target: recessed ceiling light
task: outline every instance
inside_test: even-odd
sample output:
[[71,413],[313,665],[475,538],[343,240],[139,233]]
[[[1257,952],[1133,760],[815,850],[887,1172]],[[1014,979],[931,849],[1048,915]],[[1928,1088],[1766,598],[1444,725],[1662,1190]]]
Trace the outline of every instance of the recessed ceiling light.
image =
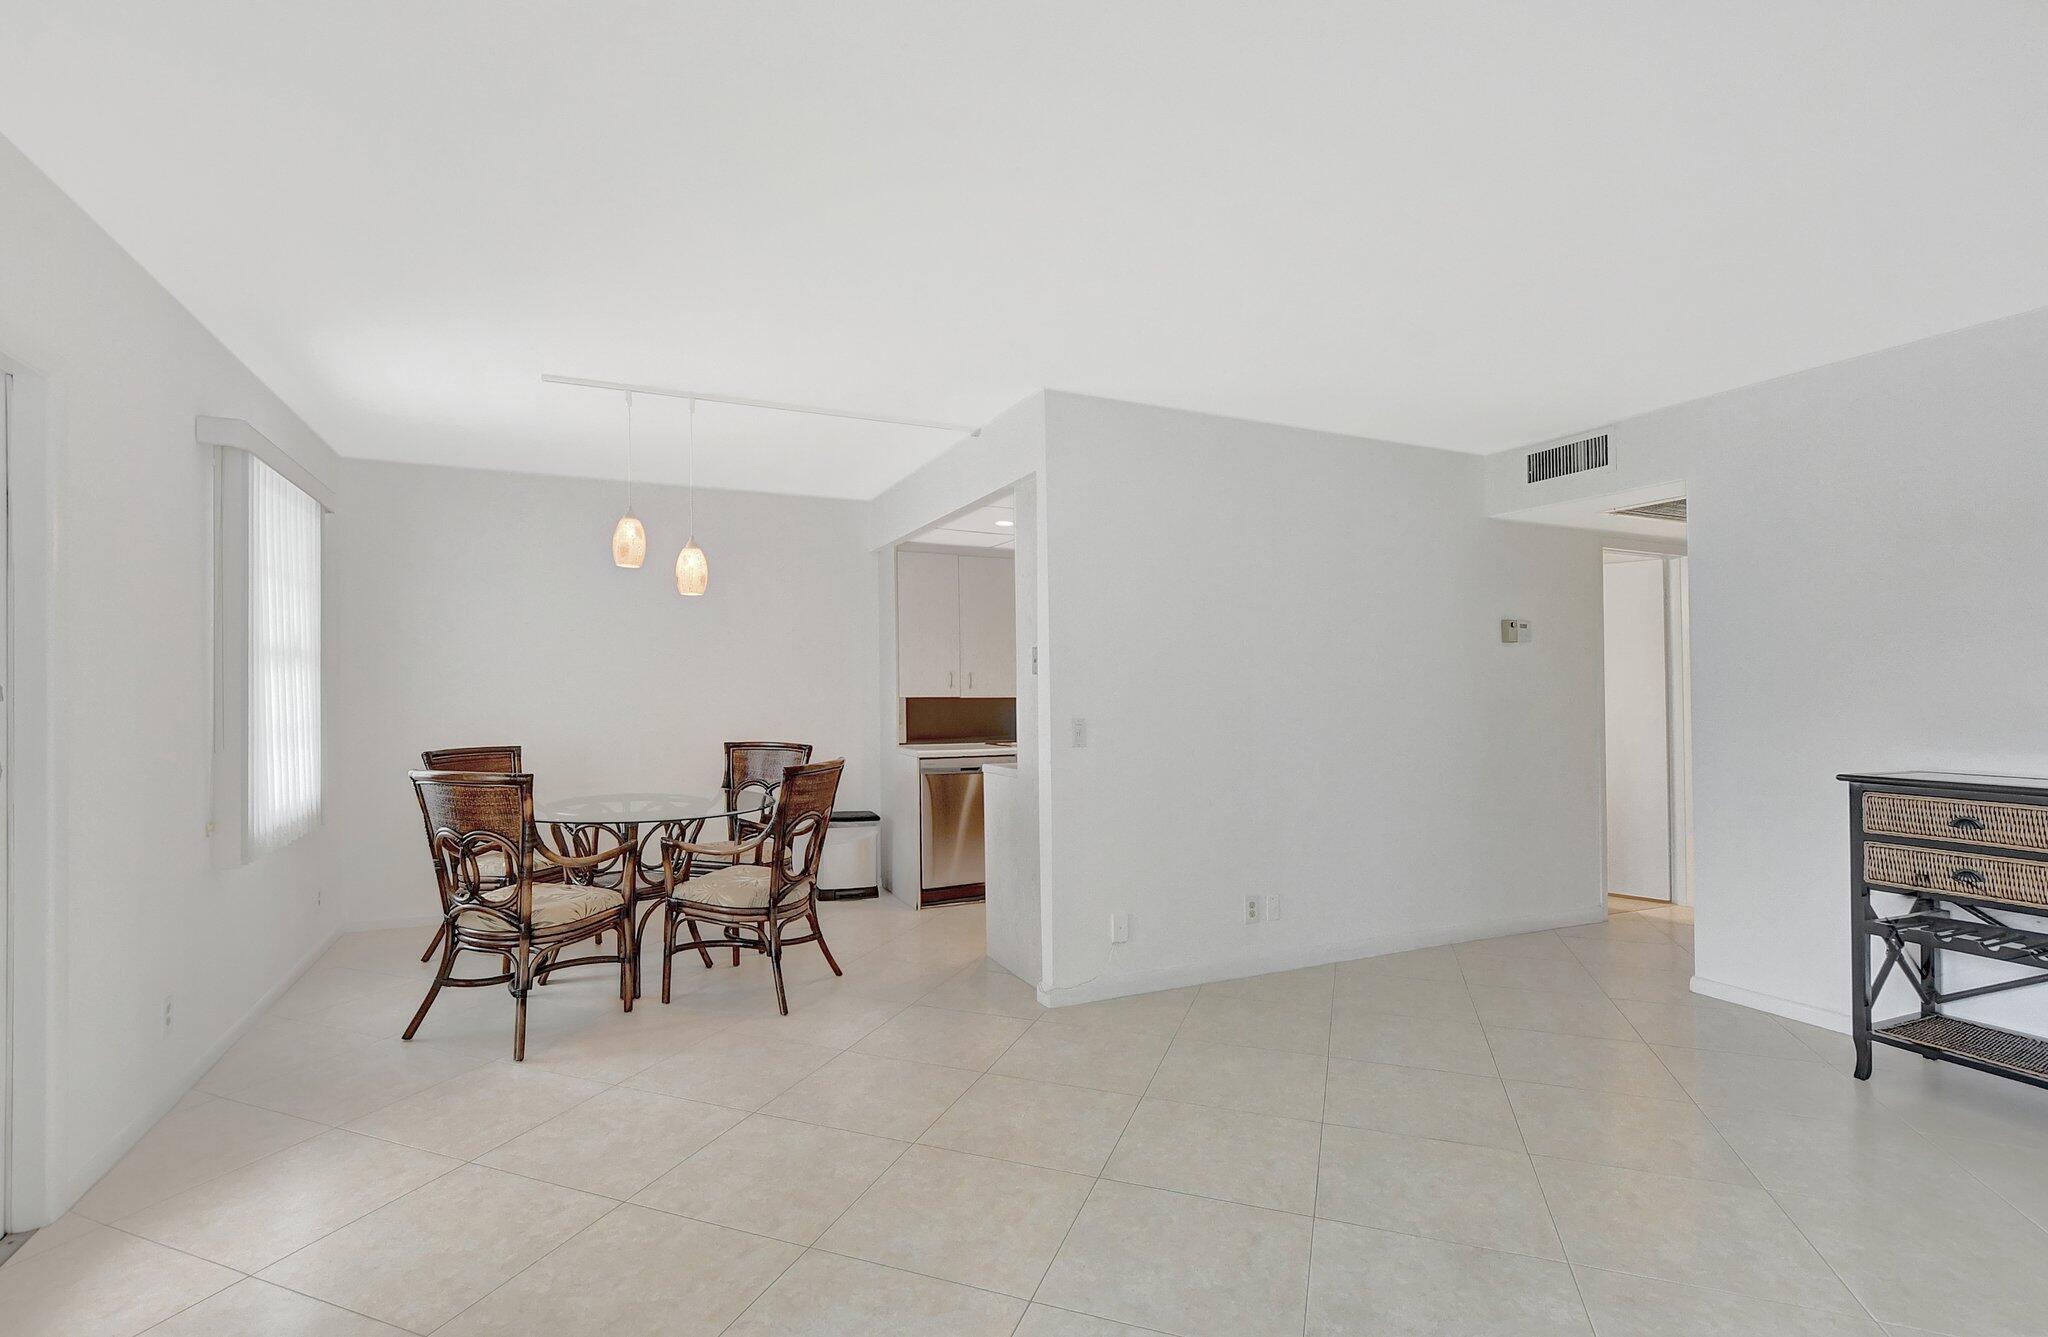
[[997,527],[1014,527],[1014,520],[1009,520],[999,519],[994,522]]

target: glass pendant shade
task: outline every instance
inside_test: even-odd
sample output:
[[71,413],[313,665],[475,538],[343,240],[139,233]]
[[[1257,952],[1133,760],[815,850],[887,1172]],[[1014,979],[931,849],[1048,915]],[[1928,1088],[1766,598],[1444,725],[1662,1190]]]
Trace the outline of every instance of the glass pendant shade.
[[693,537],[679,553],[676,563],[676,578],[678,593],[684,596],[702,596],[708,587],[708,560],[704,551],[696,545]]
[[629,510],[617,523],[611,542],[612,554],[615,565],[622,568],[638,568],[642,566],[646,551],[646,535],[643,523]]

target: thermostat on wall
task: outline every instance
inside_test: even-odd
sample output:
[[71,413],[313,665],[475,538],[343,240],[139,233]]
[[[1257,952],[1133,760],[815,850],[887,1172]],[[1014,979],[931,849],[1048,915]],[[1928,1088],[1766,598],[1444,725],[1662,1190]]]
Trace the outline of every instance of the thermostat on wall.
[[1511,644],[1525,642],[1533,639],[1530,622],[1510,618],[1500,621],[1501,642]]

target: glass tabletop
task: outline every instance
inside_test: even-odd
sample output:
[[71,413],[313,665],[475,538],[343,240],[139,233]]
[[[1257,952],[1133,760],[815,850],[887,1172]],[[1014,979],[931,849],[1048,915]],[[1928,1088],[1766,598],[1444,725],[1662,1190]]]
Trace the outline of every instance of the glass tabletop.
[[707,794],[663,793],[650,792],[585,795],[535,803],[535,821],[542,823],[642,824],[759,813],[767,804],[767,796],[754,790],[732,799],[718,790]]

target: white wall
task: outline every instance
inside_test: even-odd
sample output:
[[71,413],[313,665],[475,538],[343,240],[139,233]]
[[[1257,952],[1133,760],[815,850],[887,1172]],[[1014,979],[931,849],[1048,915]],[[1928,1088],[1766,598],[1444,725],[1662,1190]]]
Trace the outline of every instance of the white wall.
[[684,489],[640,486],[635,505],[649,532],[647,564],[632,572],[613,566],[608,539],[624,500],[620,483],[353,461],[348,467],[350,510],[331,527],[344,581],[334,617],[346,651],[337,686],[351,713],[336,742],[340,821],[351,842],[346,912],[350,927],[431,920],[438,912],[416,804],[405,775],[427,747],[519,743],[540,797],[637,790],[708,791],[720,783],[725,739],[782,738],[813,743],[818,759],[847,758],[838,807],[873,807],[877,793],[870,667],[876,662],[876,585],[859,503],[736,492],[699,492],[696,534],[710,561],[709,593],[689,600],[675,593],[673,563],[688,521]]
[[[1047,996],[1066,1002],[1600,916],[1600,541],[1594,534],[1492,521],[1483,517],[1480,458],[1056,393],[1048,397],[1046,470],[1057,482],[1044,511],[1051,654],[1051,813],[1044,884]],[[1244,927],[1240,906],[1247,891],[1282,893],[1282,921]],[[1497,622],[1510,615],[1534,622],[1531,643],[1501,645]],[[1130,912],[1131,942],[1109,947],[1108,914]],[[1087,719],[1088,746],[1071,746],[1073,717]]]
[[1017,575],[1014,633],[1017,650],[1016,737],[1020,748],[1015,769],[987,768],[984,804],[989,835],[986,934],[988,956],[1036,988],[1043,976],[1044,926],[1040,896],[1039,768],[1042,755],[1038,679],[1032,672],[1034,647],[1039,637],[1038,580],[1038,493],[1036,477],[1020,481],[1012,493],[1015,523],[1014,555]]
[[[243,418],[330,480],[338,464],[327,447],[155,282],[4,140],[0,147],[0,355],[16,367],[39,422],[13,440],[17,687],[48,681],[47,699],[15,693],[16,755],[58,759],[46,772],[19,766],[14,776],[16,1076],[23,1102],[16,1144],[16,1226],[34,1225],[61,1212],[177,1098],[264,1001],[324,942],[330,924],[319,905],[333,834],[332,809],[327,831],[234,872],[215,871],[207,845],[211,743],[212,454],[193,439],[197,414]],[[21,620],[48,595],[47,626]],[[175,999],[171,1028],[161,1022],[166,996]],[[329,695],[330,739],[342,713]]]
[[[2037,617],[2039,573],[2048,567],[2048,528],[2040,520],[2048,482],[2048,311],[2036,311],[1614,424],[1614,442],[1649,473],[1683,479],[1689,503],[1698,989],[1822,1024],[1844,1026],[1848,1007],[1846,791],[1833,777],[1850,770],[1943,769],[2048,776],[2039,664],[2048,656],[2048,623]],[[2048,1000],[2010,994],[1973,1005],[1973,1016],[2048,1034]],[[1962,985],[1998,967],[1962,960],[1951,979]]]
[[1604,566],[1604,620],[1606,889],[1609,893],[1670,900],[1670,807],[1664,561],[1650,559],[1611,561]]

